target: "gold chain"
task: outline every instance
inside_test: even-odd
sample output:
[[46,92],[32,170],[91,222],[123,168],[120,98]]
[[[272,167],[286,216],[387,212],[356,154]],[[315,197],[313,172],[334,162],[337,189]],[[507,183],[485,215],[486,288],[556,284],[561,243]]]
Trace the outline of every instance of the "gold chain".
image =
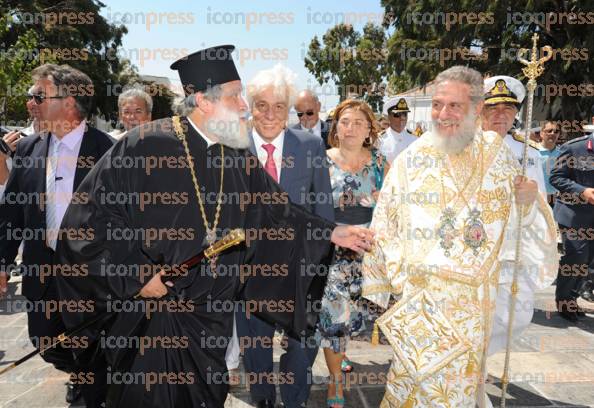
[[[476,169],[479,165],[479,163],[475,166],[470,175],[467,181],[465,186],[460,190],[456,182],[456,179],[454,175],[450,170],[449,167],[453,167],[449,159],[446,154],[447,163],[444,167],[447,174],[452,180],[457,194],[461,196],[468,210],[471,210],[470,205],[464,194],[469,186],[472,179],[475,173]],[[477,196],[481,197],[480,196],[482,191],[482,186],[484,175],[483,160],[484,154],[484,150],[481,142],[480,147],[479,154],[477,155],[480,161],[480,173],[479,190]],[[442,209],[445,207],[445,203],[446,199],[445,194],[445,187],[443,177],[440,177],[443,198],[440,202]]]
[[184,147],[192,178],[203,221],[206,230],[208,243],[211,244],[216,240],[216,229],[219,221],[222,205],[222,201],[224,174],[224,148],[222,144],[220,145],[221,149],[221,179],[219,191],[217,198],[217,205],[214,219],[211,230],[205,211],[204,205],[201,197],[199,183],[195,172],[193,159],[190,153],[185,134],[181,125],[180,117],[175,115],[172,119],[175,132],[177,136],[182,142]]

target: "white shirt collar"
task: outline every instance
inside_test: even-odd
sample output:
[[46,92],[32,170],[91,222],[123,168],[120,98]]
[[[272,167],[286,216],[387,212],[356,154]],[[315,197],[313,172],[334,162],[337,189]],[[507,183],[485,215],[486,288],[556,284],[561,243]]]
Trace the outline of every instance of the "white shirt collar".
[[200,130],[193,122],[190,118],[191,117],[187,117],[188,121],[190,124],[194,129],[204,140],[207,144],[207,148],[215,144],[217,143],[215,142],[214,142],[204,135]]
[[390,127],[388,127],[389,133],[390,131],[393,136],[399,136],[408,134],[408,132],[406,128],[404,128],[401,132],[397,132],[393,129]]
[[[283,163],[283,148],[285,133],[283,129],[279,134],[271,143],[275,148],[272,154],[272,157],[276,166],[277,180],[280,180],[282,171]],[[255,128],[252,131],[252,135],[258,159],[261,163],[263,167],[268,159],[268,152],[261,146],[268,143],[259,135]]]
[[[321,136],[322,125],[321,124],[321,120],[318,120],[317,122],[312,129],[314,134]],[[309,129],[300,124],[301,129],[305,131],[309,132]]]
[[79,125],[60,139],[58,139],[54,134],[50,141],[51,144],[56,144],[56,143],[64,145],[71,151],[74,151],[76,147],[80,145],[85,132],[86,126],[86,120],[82,120]]
[[[281,153],[282,155],[282,151],[284,140],[285,130],[283,129],[275,139],[271,143],[275,148],[274,153]],[[253,138],[256,149],[261,149],[263,144],[267,144],[270,142],[265,141],[258,133],[255,127],[252,131]]]

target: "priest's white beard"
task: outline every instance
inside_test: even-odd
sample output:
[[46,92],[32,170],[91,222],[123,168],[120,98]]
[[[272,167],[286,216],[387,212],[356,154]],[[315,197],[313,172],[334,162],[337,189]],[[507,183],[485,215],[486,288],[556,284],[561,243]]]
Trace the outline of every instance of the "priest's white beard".
[[241,149],[248,148],[250,144],[249,137],[247,131],[247,124],[245,120],[242,120],[242,115],[236,112],[230,110],[223,106],[219,105],[215,110],[215,112],[212,118],[208,120],[206,125],[209,132],[216,136],[218,139],[218,143],[233,148]]
[[433,128],[434,130],[428,133],[428,137],[433,146],[439,151],[446,154],[457,154],[463,151],[474,139],[477,129],[476,121],[477,117],[474,113],[469,112],[462,121],[457,136],[446,136],[440,133],[438,129],[438,125],[443,124],[452,123],[452,121],[433,120]]

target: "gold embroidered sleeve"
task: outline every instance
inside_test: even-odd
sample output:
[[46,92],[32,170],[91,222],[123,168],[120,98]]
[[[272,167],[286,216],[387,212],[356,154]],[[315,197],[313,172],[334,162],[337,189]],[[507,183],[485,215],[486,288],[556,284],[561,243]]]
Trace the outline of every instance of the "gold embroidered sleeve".
[[502,268],[500,276],[500,283],[511,282],[513,272],[513,262],[515,258],[515,240],[521,236],[520,271],[529,278],[537,289],[542,289],[550,285],[557,275],[559,260],[559,255],[557,249],[557,226],[553,218],[552,210],[543,197],[539,193],[535,202],[529,206],[529,212],[523,215],[521,234],[517,230],[518,207],[513,203],[505,235],[505,239],[500,252],[499,259],[502,263],[508,262],[512,263],[512,268]]
[[385,308],[387,307],[392,293],[400,293],[402,283],[400,279],[401,251],[398,230],[399,195],[399,189],[397,183],[398,178],[395,173],[397,169],[395,165],[389,172],[379,196],[377,204],[374,210],[373,219],[370,227],[375,233],[375,244],[371,251],[364,256],[362,268],[363,282],[362,293],[364,297]]

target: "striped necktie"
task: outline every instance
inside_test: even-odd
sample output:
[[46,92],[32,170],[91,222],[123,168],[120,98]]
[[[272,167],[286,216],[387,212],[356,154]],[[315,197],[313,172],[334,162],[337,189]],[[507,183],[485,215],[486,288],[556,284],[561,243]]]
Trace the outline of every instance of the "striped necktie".
[[58,221],[56,203],[57,203],[56,194],[56,175],[58,159],[59,142],[53,141],[52,150],[48,155],[46,165],[46,240],[47,246],[55,250],[57,242],[57,238],[59,225],[56,225]]

